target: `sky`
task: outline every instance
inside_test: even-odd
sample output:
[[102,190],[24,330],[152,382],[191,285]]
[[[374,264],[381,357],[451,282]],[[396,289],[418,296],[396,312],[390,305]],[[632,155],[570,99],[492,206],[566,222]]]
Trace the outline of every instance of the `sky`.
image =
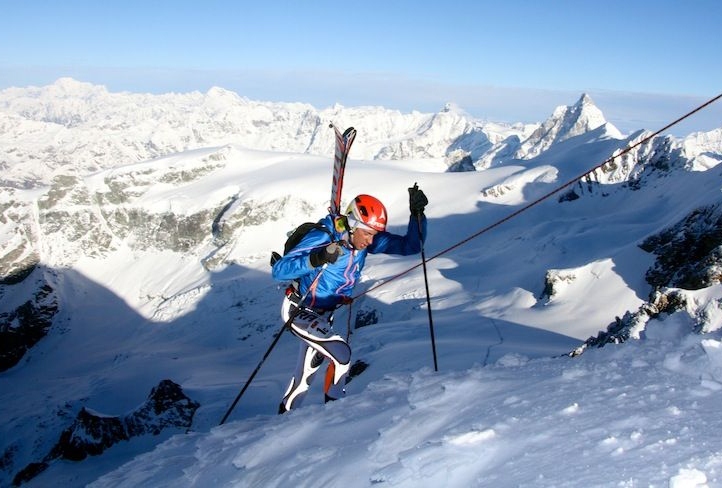
[[[380,105],[403,111],[436,111],[451,101],[478,118],[509,122],[540,122],[558,105],[571,105],[583,92],[591,95],[610,121],[624,131],[659,128],[722,92],[722,69],[716,49],[722,42],[718,21],[722,16],[722,4],[713,0],[682,2],[670,0],[607,1],[603,3],[588,1],[434,1],[297,2],[270,0],[261,2],[212,0],[200,3],[181,0],[94,2],[82,0],[59,2],[34,0],[23,2],[0,0],[0,88],[48,84],[63,76],[107,86],[109,90],[158,93],[204,91],[216,85],[255,100],[310,103],[320,109],[338,103],[345,106]],[[722,126],[722,109],[715,105],[679,130],[711,130]]]

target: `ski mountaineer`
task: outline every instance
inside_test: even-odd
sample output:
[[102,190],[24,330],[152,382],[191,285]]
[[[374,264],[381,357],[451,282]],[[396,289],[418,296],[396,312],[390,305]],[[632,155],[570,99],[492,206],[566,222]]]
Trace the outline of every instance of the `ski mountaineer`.
[[360,277],[368,253],[377,254],[413,255],[420,252],[422,239],[426,237],[426,221],[424,209],[429,200],[416,184],[409,191],[409,205],[411,214],[406,235],[397,235],[386,231],[387,211],[383,204],[375,197],[363,194],[355,197],[343,215],[328,215],[318,222],[327,230],[316,228],[310,230],[299,243],[273,264],[272,275],[275,280],[282,281],[295,280],[293,285],[288,287],[282,306],[282,319],[287,322],[292,333],[301,340],[296,367],[279,407],[279,414],[300,406],[316,373],[325,359],[329,360],[324,384],[325,402],[340,398],[344,393],[351,352],[346,340],[333,332],[333,313],[337,307],[350,302],[353,289]]

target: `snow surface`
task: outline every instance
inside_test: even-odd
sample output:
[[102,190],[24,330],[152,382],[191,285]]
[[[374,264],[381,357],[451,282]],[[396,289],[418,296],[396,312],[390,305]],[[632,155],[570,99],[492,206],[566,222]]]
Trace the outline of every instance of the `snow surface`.
[[707,338],[688,334],[689,324],[675,316],[651,328],[646,339],[619,347],[591,351],[578,359],[560,358],[533,359],[511,352],[488,365],[437,373],[428,368],[406,373],[386,372],[360,392],[332,404],[309,406],[281,417],[259,415],[200,432],[176,436],[153,451],[98,479],[90,487],[141,486],[173,487],[182,486],[307,487],[320,486],[366,487],[371,486],[544,486],[567,487],[592,486],[662,486],[689,487],[722,485],[722,419],[718,416],[722,376],[722,351],[719,333]]
[[[439,371],[433,371],[423,274],[418,269],[357,299],[352,311],[377,310],[378,323],[352,331],[353,355],[370,366],[347,386],[347,397],[324,406],[318,381],[303,407],[284,416],[274,414],[295,360],[297,344],[289,333],[283,336],[225,425],[217,424],[278,331],[281,290],[269,277],[268,250],[282,245],[285,232],[302,221],[323,216],[329,192],[330,157],[248,149],[231,143],[134,163],[145,170],[182,166],[222,148],[227,156],[225,166],[181,188],[158,184],[132,204],[158,210],[172,201],[176,212],[191,212],[230,195],[262,202],[301,192],[312,207],[244,230],[227,251],[227,266],[210,272],[202,266],[203,252],[182,255],[168,251],[139,251],[123,245],[105,258],[82,257],[57,276],[64,306],[50,334],[16,367],[0,375],[0,404],[3,410],[2,436],[8,439],[35,439],[38,431],[64,428],[82,405],[111,416],[133,410],[161,378],[179,382],[188,396],[201,403],[191,432],[165,433],[161,438],[145,437],[117,444],[101,455],[81,462],[56,461],[26,486],[156,487],[393,486],[675,487],[722,486],[722,430],[719,407],[722,390],[722,286],[690,293],[696,308],[650,322],[639,340],[588,351],[574,360],[565,355],[625,312],[636,310],[650,292],[643,275],[654,259],[637,246],[643,238],[675,222],[697,206],[718,201],[722,180],[718,148],[692,169],[633,192],[614,184],[572,202],[549,200],[450,253],[437,254],[603,160],[626,142],[594,130],[560,142],[535,158],[470,173],[445,173],[442,159],[370,160],[351,156],[343,195],[372,192],[388,205],[391,231],[403,231],[408,214],[406,188],[416,182],[428,195],[429,236],[426,245]],[[418,257],[371,256],[358,291],[375,287],[420,262]],[[34,461],[58,439],[46,434],[32,446],[17,443],[17,454]],[[105,176],[133,169],[125,165],[83,175],[87,187],[101,189]],[[541,298],[546,272],[569,277],[551,298]],[[705,311],[710,325],[706,335],[693,334],[697,312]],[[718,134],[688,140],[688,150],[719,143]],[[346,309],[337,316],[336,326],[346,329]],[[225,91],[207,97],[226,98]]]

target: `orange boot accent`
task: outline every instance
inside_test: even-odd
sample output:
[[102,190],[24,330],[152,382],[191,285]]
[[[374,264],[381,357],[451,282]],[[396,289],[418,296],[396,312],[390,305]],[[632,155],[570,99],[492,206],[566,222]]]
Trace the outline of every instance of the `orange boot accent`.
[[335,372],[335,365],[331,361],[327,368],[325,377],[324,388],[324,393],[327,395],[330,388],[332,386]]

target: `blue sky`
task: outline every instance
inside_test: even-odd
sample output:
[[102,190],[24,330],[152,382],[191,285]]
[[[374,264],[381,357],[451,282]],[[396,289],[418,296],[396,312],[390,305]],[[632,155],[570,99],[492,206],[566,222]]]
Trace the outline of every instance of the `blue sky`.
[[[573,104],[582,93],[589,93],[610,121],[626,131],[638,128],[657,129],[722,91],[722,64],[720,60],[722,2],[711,0],[675,0],[536,1],[528,0],[483,1],[365,0],[361,2],[323,1],[150,1],[0,0],[0,87],[50,84],[62,75],[107,86],[109,90],[159,93],[201,91],[217,85],[254,100],[307,102],[321,109],[330,105],[380,105],[401,110],[436,111],[451,101],[475,116],[491,120],[533,122],[545,119],[557,105]],[[695,116],[688,130],[707,130],[722,126],[722,101]]]

